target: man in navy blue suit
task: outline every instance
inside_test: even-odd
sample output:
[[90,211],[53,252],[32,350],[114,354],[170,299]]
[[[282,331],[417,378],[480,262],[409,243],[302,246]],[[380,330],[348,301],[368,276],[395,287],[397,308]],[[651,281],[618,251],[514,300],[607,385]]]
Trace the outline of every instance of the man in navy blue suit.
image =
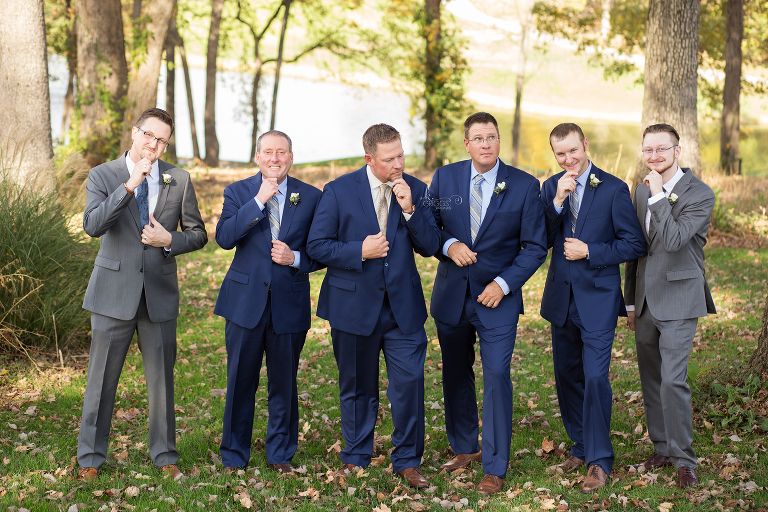
[[645,253],[644,237],[630,198],[629,189],[623,181],[594,166],[587,156],[588,141],[578,124],[564,123],[555,127],[550,134],[550,146],[563,172],[549,178],[543,185],[541,195],[547,222],[547,246],[553,250],[541,306],[541,316],[551,323],[555,379],[559,405],[565,429],[573,443],[569,458],[559,467],[567,473],[587,464],[587,477],[580,488],[583,493],[590,493],[605,485],[615,460],[610,438],[612,395],[609,373],[612,345],[618,317],[627,315],[621,289],[620,264],[637,258]]
[[[546,259],[546,234],[538,180],[530,174],[505,164],[498,157],[500,148],[498,126],[494,116],[479,111],[468,117],[464,124],[464,144],[472,159],[451,164],[436,170],[430,188],[430,201],[438,226],[442,228],[438,267],[431,301],[431,314],[435,320],[443,358],[443,384],[447,435],[455,456],[440,468],[445,472],[469,466],[473,461],[482,459],[485,475],[478,487],[479,492],[491,495],[503,489],[510,455],[513,396],[510,367],[519,315],[523,313],[522,287]],[[482,452],[478,442],[479,427],[473,367],[476,333],[478,337],[483,368],[484,398]]]
[[337,473],[342,474],[370,463],[379,401],[379,352],[384,352],[389,383],[387,394],[390,402],[394,429],[391,439],[395,447],[391,454],[393,470],[411,486],[421,488],[429,485],[419,470],[424,444],[424,365],[427,341],[424,325],[427,315],[420,277],[415,264],[414,251],[428,258],[438,250],[440,234],[425,197],[428,188],[422,181],[403,173],[404,155],[399,133],[392,126],[377,124],[368,128],[363,137],[366,166],[328,183],[325,187],[311,227],[307,247],[308,255],[328,267],[319,298],[317,315],[330,321],[334,353],[338,367],[342,432],[346,445],[340,454],[343,465]]
[[227,352],[227,390],[220,450],[225,471],[230,473],[247,465],[250,455],[256,393],[263,355],[267,356],[268,396],[269,416],[266,439],[266,455],[269,466],[282,473],[293,473],[291,462],[298,445],[298,402],[296,378],[300,354],[311,322],[309,273],[322,267],[306,253],[307,236],[314,212],[321,195],[318,189],[287,175],[293,162],[292,143],[286,133],[271,131],[260,135],[257,145],[257,162],[261,171],[254,176],[234,183],[225,188],[222,214],[216,229],[216,241],[224,249],[236,248],[234,259],[222,283],[214,313],[226,318],[225,336]]

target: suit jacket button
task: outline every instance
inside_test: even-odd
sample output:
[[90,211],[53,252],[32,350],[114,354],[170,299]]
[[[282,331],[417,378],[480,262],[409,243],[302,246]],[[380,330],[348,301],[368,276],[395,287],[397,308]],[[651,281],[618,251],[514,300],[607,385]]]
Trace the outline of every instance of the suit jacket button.
[[652,251],[651,253],[650,251],[648,255],[649,257],[653,255]]
[[569,281],[567,280],[565,280],[565,284],[568,285],[569,283]]
[[379,287],[380,292],[381,291],[384,291],[384,287]]
[[267,286],[268,286],[268,282],[264,282],[264,285]]
[[384,266],[387,267],[388,267],[388,263],[385,263]]
[[144,268],[140,269],[140,273],[143,273],[143,269]]
[[144,250],[147,250],[148,248],[148,246],[146,245],[144,245]]
[[467,277],[466,276],[462,276],[463,280],[467,280]]

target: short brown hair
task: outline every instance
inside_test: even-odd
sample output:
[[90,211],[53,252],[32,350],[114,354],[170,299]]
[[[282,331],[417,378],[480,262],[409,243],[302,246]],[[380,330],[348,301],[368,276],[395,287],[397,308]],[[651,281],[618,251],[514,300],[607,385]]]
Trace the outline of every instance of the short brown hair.
[[158,108],[151,108],[146,110],[140,115],[135,124],[135,126],[140,128],[142,123],[150,118],[155,118],[167,125],[171,128],[171,136],[174,132],[174,123],[172,118],[165,110]]
[[389,125],[381,123],[370,126],[364,133],[362,140],[365,153],[375,157],[378,144],[383,144],[401,139],[399,132],[393,127]]
[[572,133],[577,133],[581,142],[584,142],[585,137],[581,128],[577,124],[573,123],[561,123],[554,128],[551,132],[549,138],[551,146],[553,140],[559,142],[563,140],[568,137]]
[[491,123],[495,126],[497,133],[499,133],[498,124],[494,116],[488,113],[484,112],[476,112],[467,118],[464,123],[464,138],[468,139],[469,134],[469,130],[473,124],[484,124]]
[[675,128],[668,124],[661,123],[659,124],[654,124],[649,126],[644,130],[642,138],[643,140],[647,134],[658,133],[669,133],[672,137],[674,143],[677,144],[679,143],[680,137],[678,133]]

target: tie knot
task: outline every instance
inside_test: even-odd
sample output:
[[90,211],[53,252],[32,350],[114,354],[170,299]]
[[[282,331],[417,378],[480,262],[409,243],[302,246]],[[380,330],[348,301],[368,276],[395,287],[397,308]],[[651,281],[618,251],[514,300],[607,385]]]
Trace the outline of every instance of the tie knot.
[[480,185],[484,179],[484,176],[480,174],[479,174],[475,176],[474,180],[474,184],[476,185]]

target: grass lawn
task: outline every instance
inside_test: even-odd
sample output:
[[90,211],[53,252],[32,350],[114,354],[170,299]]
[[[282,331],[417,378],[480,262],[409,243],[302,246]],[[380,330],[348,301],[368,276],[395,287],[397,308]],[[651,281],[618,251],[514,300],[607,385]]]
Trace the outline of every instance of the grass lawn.
[[[558,475],[552,468],[566,457],[569,443],[560,420],[552,369],[549,324],[538,315],[547,264],[525,286],[526,315],[521,317],[511,371],[515,394],[512,456],[504,493],[488,498],[474,491],[483,474],[479,464],[459,474],[439,475],[437,469],[451,454],[445,434],[440,351],[432,318],[426,324],[429,343],[425,367],[426,407],[426,444],[422,468],[433,486],[418,493],[403,486],[399,478],[392,475],[389,457],[392,427],[383,361],[380,374],[381,398],[373,465],[340,481],[330,475],[340,464],[341,437],[336,364],[331,350],[329,323],[314,316],[299,371],[300,445],[293,463],[301,469],[297,477],[284,477],[266,468],[264,445],[267,421],[266,368],[258,391],[251,464],[236,475],[224,475],[218,453],[226,383],[226,353],[224,347],[224,320],[212,314],[219,287],[234,253],[217,247],[213,238],[216,216],[221,207],[221,188],[232,179],[197,176],[196,183],[211,239],[203,250],[178,258],[181,295],[176,372],[177,445],[181,458],[178,465],[188,477],[179,482],[165,481],[150,460],[147,444],[147,401],[141,356],[134,343],[121,375],[110,441],[110,455],[94,484],[72,480],[83,395],[86,381],[87,352],[68,353],[63,368],[53,357],[39,359],[34,369],[28,359],[0,359],[0,510],[227,510],[537,510],[751,510],[768,508],[768,462],[764,436],[768,426],[768,393],[755,382],[733,379],[734,370],[743,366],[753,351],[767,286],[768,249],[707,248],[708,276],[719,315],[701,319],[694,344],[689,379],[693,387],[695,443],[701,487],[685,491],[678,489],[673,469],[641,474],[624,471],[623,465],[642,461],[653,451],[645,427],[633,335],[621,320],[616,333],[611,370],[614,399],[612,433],[616,459],[611,485],[592,496],[578,492],[585,474]],[[437,260],[417,257],[426,299],[429,303]],[[323,271],[311,275],[313,308],[324,275]],[[483,397],[479,355],[475,365],[479,402]]]

